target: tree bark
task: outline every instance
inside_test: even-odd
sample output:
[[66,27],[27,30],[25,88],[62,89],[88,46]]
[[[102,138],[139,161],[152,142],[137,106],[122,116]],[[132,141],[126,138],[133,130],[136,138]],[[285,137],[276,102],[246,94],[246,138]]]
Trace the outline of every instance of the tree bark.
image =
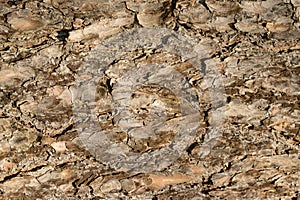
[[155,1],[133,0],[105,0],[73,1],[58,0],[30,1],[25,0],[7,1],[1,0],[0,5],[0,194],[1,199],[231,199],[300,199],[299,119],[300,111],[299,106],[300,0],[231,1],[227,0],[159,0]]

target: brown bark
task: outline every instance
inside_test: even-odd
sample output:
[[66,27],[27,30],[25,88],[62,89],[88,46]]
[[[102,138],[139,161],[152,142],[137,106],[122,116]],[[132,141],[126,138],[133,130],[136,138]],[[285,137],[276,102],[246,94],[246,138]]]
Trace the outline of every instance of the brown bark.
[[[233,1],[225,0],[162,0],[154,1],[132,0],[88,1],[76,0],[12,1],[0,0],[0,199],[296,199],[300,198],[299,119],[300,112],[299,105],[300,0]],[[85,92],[91,92],[79,85],[81,80],[95,80],[96,98],[85,99]],[[92,128],[93,134],[82,136],[86,127],[94,123],[97,128]],[[115,113],[118,104],[127,106],[128,111]],[[90,115],[82,117],[84,107],[95,111]],[[103,76],[93,79],[97,69],[103,68]],[[188,133],[191,129],[196,135],[178,137],[178,133]],[[97,135],[103,129],[109,142],[105,143],[104,138]],[[152,83],[132,86],[131,82],[142,82],[146,80]],[[193,56],[205,58],[199,65]],[[191,103],[189,108],[182,99],[186,97]],[[196,46],[202,48],[194,54],[191,50]],[[170,153],[163,150],[172,145]],[[164,82],[174,89],[163,87]]]

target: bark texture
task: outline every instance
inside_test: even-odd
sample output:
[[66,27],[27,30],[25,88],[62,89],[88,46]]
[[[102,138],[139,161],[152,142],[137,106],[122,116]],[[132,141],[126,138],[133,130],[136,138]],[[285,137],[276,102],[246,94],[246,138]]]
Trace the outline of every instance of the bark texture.
[[[109,0],[71,0],[0,0],[0,199],[207,199],[300,199],[300,132],[300,100],[300,0],[233,1],[222,0]],[[200,45],[205,55],[199,70],[195,69],[196,62],[190,49],[194,45]],[[85,95],[89,89],[81,86],[87,80],[91,80],[95,87],[96,98]],[[177,132],[185,133],[194,130],[194,136],[178,137]],[[190,108],[183,103],[184,96],[192,103]],[[160,30],[172,31],[159,38]],[[102,70],[100,78],[94,73],[98,68]],[[218,91],[218,95],[211,94],[211,87]],[[164,50],[167,45],[178,52]],[[141,84],[133,86],[135,82],[148,82],[152,84]],[[88,119],[100,129],[94,129],[92,123],[87,124]],[[133,30],[153,30],[138,33]],[[93,111],[87,114],[83,108]],[[109,143],[102,142],[107,136]],[[193,115],[195,109],[199,115]],[[125,104],[127,111],[122,109]]]

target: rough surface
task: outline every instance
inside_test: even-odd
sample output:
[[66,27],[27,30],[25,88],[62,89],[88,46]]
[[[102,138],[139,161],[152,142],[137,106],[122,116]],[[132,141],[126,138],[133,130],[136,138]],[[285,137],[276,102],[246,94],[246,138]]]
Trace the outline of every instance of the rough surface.
[[[300,123],[299,93],[300,81],[300,0],[235,1],[223,0],[167,0],[147,1],[139,0],[81,1],[50,0],[38,1],[18,0],[14,1],[0,0],[0,199],[219,199],[300,199],[300,135],[299,131]],[[95,119],[96,125],[105,131],[111,143],[115,143],[122,147],[118,153],[129,152],[146,156],[172,145],[180,126],[191,121],[183,121],[185,107],[177,93],[158,84],[166,80],[165,76],[157,76],[155,69],[146,80],[152,80],[152,84],[136,87],[130,98],[124,95],[133,84],[126,85],[136,70],[136,76],[143,72],[142,67],[162,63],[166,68],[163,75],[179,72],[184,79],[174,77],[174,84],[189,94],[196,94],[198,116],[194,118],[196,131],[194,137],[181,147],[177,148],[176,161],[159,158],[163,167],[144,172],[130,171],[130,167],[108,161],[98,147],[91,149],[82,135],[85,131],[84,123],[75,117],[82,112],[73,105],[86,105],[83,92],[78,96],[78,80],[92,80],[97,74],[89,73],[88,69],[81,73],[88,62],[92,66],[99,66],[99,46],[107,44],[116,36],[140,28],[164,28],[191,40],[205,49],[206,57],[198,71],[193,66],[193,59],[182,54],[187,49],[184,45],[175,47],[178,52],[169,52],[152,45],[156,42],[141,45],[137,48],[120,51],[121,47],[116,48],[116,58],[102,70],[103,76],[96,83],[96,97],[93,106],[94,111],[85,119]],[[221,98],[208,92],[218,81],[206,81],[212,67],[222,79]],[[116,114],[114,108],[125,104],[130,112]],[[164,126],[160,126],[156,113],[164,113]],[[211,137],[215,127],[219,134],[215,137]],[[173,41],[154,37],[154,41]],[[146,129],[142,128],[157,125],[157,129]],[[216,121],[220,115],[225,117]],[[151,38],[150,34],[142,37]],[[89,60],[94,55],[95,61]],[[114,150],[108,146],[106,150]]]

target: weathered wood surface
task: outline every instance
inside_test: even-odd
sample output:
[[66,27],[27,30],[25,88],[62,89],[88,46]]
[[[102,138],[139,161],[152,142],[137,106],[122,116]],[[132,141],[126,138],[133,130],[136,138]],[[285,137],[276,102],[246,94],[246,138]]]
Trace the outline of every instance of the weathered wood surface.
[[[300,199],[300,162],[299,155],[300,132],[299,86],[300,48],[300,0],[268,0],[264,1],[170,0],[145,1],[141,0],[75,1],[56,0],[30,1],[18,0],[14,1],[0,0],[0,195],[0,199],[237,199]],[[97,144],[97,137],[81,137],[86,123],[80,121],[81,108],[85,108],[84,90],[78,89],[79,80],[87,80],[97,75],[89,72],[88,64],[102,66],[101,45],[110,43],[120,33],[130,37],[132,29],[155,28],[159,30],[171,30],[203,48],[207,58],[203,70],[197,71],[186,46],[171,47],[179,52],[169,52],[152,45],[157,41],[166,41],[171,46],[176,37],[170,39],[154,38],[150,46],[141,45],[138,49],[120,50],[116,43],[116,59],[103,68],[103,74],[96,84],[97,94],[92,106],[94,112],[85,119],[96,117],[96,126],[104,130],[111,143],[99,143],[107,145],[113,143],[120,144],[112,153],[121,157],[105,157],[104,148]],[[157,161],[147,165],[143,159],[160,151],[177,139],[176,134],[181,127],[196,128],[194,138],[174,147],[178,154],[162,154],[167,158],[156,157]],[[166,77],[173,77],[166,84],[174,85],[192,97],[195,93],[198,116],[188,116],[187,107],[179,94],[158,84],[166,82]],[[140,168],[130,171],[133,166],[126,162],[141,153],[140,164],[148,166],[138,173]],[[209,69],[214,69],[223,82],[210,81]],[[139,35],[140,39],[127,39],[133,46],[145,38],[151,39],[151,35]],[[127,81],[150,81],[151,84],[133,87]],[[221,84],[218,95],[212,95],[209,88]],[[216,127],[219,134],[211,140],[207,139]],[[127,110],[115,113],[117,109],[125,105]],[[125,162],[115,164],[112,158]],[[112,55],[113,50],[108,48],[107,55]],[[141,76],[143,72],[150,75],[146,78]],[[92,147],[86,143],[95,141]],[[166,67],[157,68],[155,64]]]

